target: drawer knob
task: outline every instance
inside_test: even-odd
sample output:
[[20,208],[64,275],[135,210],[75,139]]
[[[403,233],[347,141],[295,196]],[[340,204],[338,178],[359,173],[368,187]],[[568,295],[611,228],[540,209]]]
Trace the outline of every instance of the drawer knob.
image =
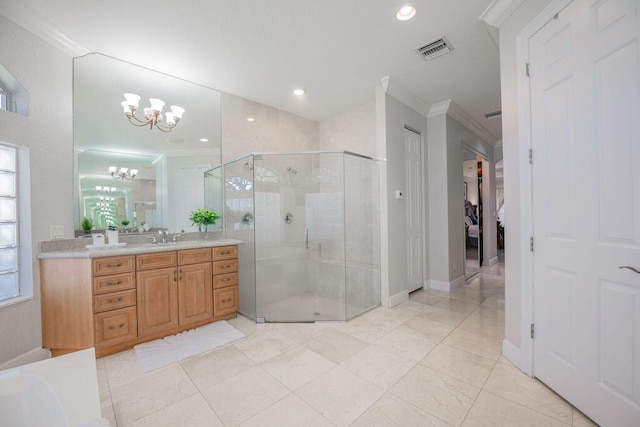
[[111,304],[112,303],[120,302],[123,301],[124,297],[120,297],[116,299],[109,299],[107,302]]
[[107,282],[106,281],[105,286],[113,286],[122,284],[122,282],[123,281],[119,280],[116,282]]
[[118,262],[120,263],[112,264],[107,264],[106,267],[108,268],[112,268],[121,267],[122,265],[122,263]]

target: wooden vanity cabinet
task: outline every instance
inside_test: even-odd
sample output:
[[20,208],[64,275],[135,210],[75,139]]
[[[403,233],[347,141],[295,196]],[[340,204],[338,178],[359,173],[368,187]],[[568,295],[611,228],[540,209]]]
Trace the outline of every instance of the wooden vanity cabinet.
[[239,306],[238,295],[238,271],[237,246],[214,247],[212,251],[213,261],[213,303],[214,317],[223,316],[237,312]]
[[201,248],[203,249],[184,250],[179,252],[178,259],[179,263],[178,270],[179,322],[180,326],[194,324],[214,318],[212,283],[212,275],[211,252],[210,248]]
[[159,333],[175,328],[179,326],[178,314],[177,271],[175,267],[156,269],[138,272],[136,277],[137,285],[138,313],[138,329],[140,337],[150,336]]
[[[202,323],[214,317],[213,309],[211,251],[210,247],[157,254],[138,255],[137,260],[138,269],[149,269],[137,272],[137,291],[139,304],[138,313],[138,328],[140,337],[152,335],[179,327]],[[172,267],[157,269],[152,267],[173,265]]]
[[215,321],[234,317],[238,307],[238,277],[237,246],[225,246],[150,253],[146,254],[95,258],[50,258],[40,260],[41,275],[43,347],[50,348],[54,356],[95,346],[97,358],[129,348],[139,343],[177,333]]
[[135,280],[134,276],[135,266],[135,258],[132,254],[128,256],[97,258],[92,260],[93,302],[93,312],[94,342],[97,349],[129,341],[137,338],[136,305]]

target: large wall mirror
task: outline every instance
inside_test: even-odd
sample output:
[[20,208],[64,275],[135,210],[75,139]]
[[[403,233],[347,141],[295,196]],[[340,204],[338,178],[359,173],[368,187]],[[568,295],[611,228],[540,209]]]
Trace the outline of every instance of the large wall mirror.
[[[75,156],[74,190],[76,195],[75,224],[77,230],[83,217],[91,218],[99,230],[111,225],[131,231],[142,231],[164,228],[172,232],[195,231],[188,219],[191,211],[205,206],[204,187],[205,183],[204,172],[221,164],[221,92],[100,54],[91,54],[74,59],[74,143]],[[160,99],[166,103],[163,109],[161,126],[167,124],[167,113],[173,104],[184,108],[183,116],[169,132],[164,132],[156,126],[133,126],[127,117],[121,104],[125,93],[134,93],[141,97],[136,116],[144,121],[144,109],[150,107],[150,98]],[[135,177],[130,176],[132,170],[136,171]],[[127,173],[122,177],[120,173],[126,169]]]

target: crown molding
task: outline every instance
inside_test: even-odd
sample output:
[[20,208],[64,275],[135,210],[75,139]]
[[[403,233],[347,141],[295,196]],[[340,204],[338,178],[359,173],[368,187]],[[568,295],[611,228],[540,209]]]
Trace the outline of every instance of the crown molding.
[[525,0],[493,0],[487,8],[481,15],[479,19],[494,27],[499,28],[518,8]]
[[21,27],[38,38],[71,57],[76,57],[85,55],[92,52],[82,45],[74,41],[56,29],[47,18],[23,2],[0,2],[0,14],[17,25]]
[[384,92],[406,105],[423,116],[428,117],[430,106],[424,101],[416,96],[410,91],[387,76],[381,79],[380,82]]
[[444,114],[447,114],[454,119],[473,132],[477,136],[492,147],[500,140],[492,134],[474,119],[469,114],[456,104],[453,100],[449,99],[432,105],[427,116],[429,118]]

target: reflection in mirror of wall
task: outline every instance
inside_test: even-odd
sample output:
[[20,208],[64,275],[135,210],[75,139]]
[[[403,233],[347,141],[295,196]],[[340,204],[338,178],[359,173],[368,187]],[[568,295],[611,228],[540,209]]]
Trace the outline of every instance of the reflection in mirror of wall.
[[[74,147],[76,155],[74,190],[76,195],[75,224],[79,229],[80,220],[86,216],[92,218],[98,229],[113,225],[135,231],[152,228],[165,228],[172,232],[193,231],[183,212],[205,207],[204,183],[205,179],[203,172],[221,164],[221,93],[212,89],[99,54],[90,54],[74,59]],[[134,93],[141,96],[139,107],[141,111],[150,104],[149,97],[164,100],[169,107],[158,113],[163,127],[177,121],[170,113],[172,105],[179,105],[185,113],[170,133],[160,132],[157,125],[152,128],[132,126],[121,104],[125,93]],[[121,226],[123,220],[128,223],[126,227]],[[137,115],[144,116],[140,110]]]

